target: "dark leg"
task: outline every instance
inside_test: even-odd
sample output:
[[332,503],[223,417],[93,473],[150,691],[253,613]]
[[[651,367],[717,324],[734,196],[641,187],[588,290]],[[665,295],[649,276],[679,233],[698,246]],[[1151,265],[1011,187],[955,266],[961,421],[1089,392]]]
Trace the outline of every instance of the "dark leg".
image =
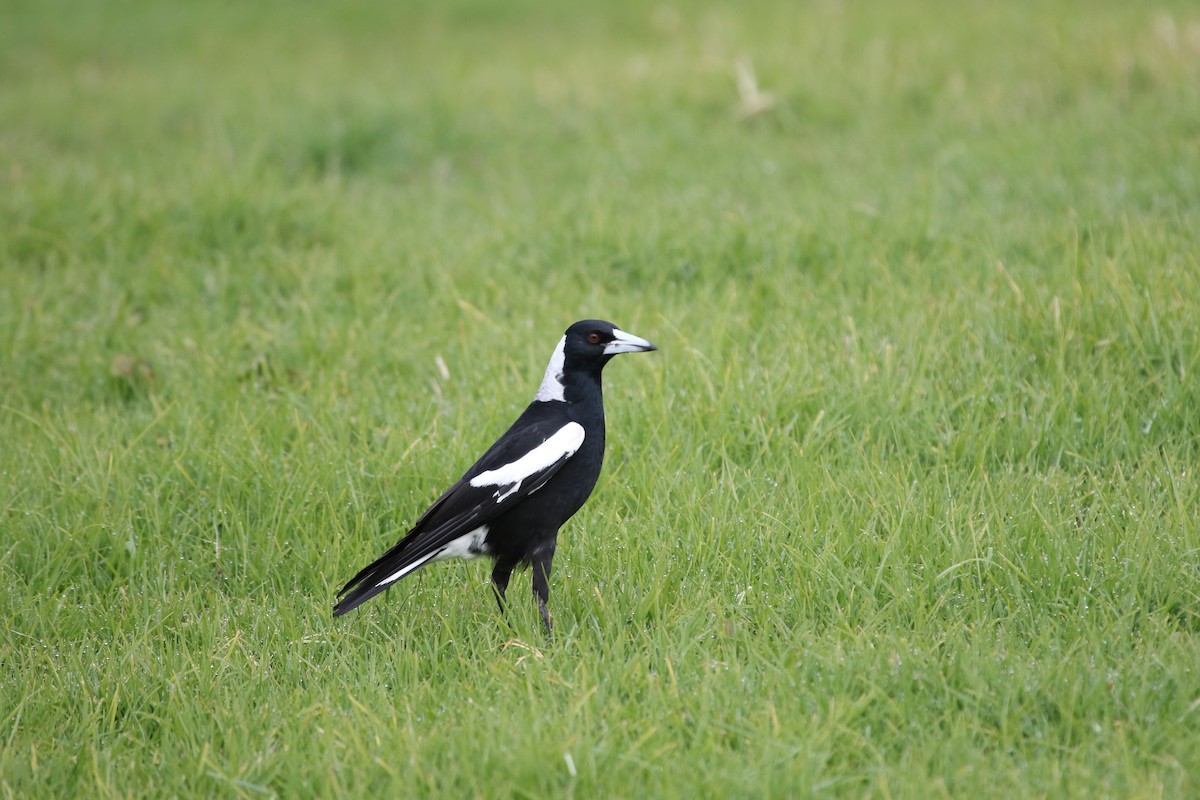
[[552,623],[547,606],[549,591],[548,583],[554,552],[554,546],[553,545],[535,554],[532,560],[532,568],[533,576],[532,581],[533,591],[538,601],[539,608],[548,634],[552,633]]
[[496,560],[491,577],[496,598],[502,615],[505,610],[505,595],[511,574],[516,566],[518,560],[502,556]]

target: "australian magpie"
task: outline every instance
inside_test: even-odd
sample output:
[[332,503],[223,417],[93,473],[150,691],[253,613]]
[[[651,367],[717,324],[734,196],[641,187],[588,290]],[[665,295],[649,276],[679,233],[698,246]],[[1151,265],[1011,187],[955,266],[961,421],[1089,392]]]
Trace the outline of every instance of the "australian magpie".
[[553,629],[548,609],[549,579],[559,528],[581,507],[591,493],[601,472],[605,443],[601,371],[616,354],[656,350],[655,345],[601,320],[584,320],[571,325],[557,345],[535,397],[518,419],[455,484],[437,499],[399,542],[353,577],[339,592],[334,617],[348,612],[427,564],[452,557],[473,558],[486,555],[495,561],[491,577],[501,613],[511,573],[519,566],[531,566],[533,591],[548,632]]

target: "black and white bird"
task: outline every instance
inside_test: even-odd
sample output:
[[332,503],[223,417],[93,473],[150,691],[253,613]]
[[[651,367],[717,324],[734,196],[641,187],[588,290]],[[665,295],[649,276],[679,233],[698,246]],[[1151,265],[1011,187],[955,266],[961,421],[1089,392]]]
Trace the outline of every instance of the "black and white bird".
[[656,350],[656,346],[603,320],[584,320],[571,325],[557,345],[535,397],[518,419],[454,485],[438,498],[399,542],[353,577],[339,592],[334,617],[348,612],[429,563],[445,559],[487,556],[495,560],[491,578],[502,613],[510,575],[519,565],[532,567],[532,585],[547,631],[553,630],[548,609],[549,579],[559,529],[586,502],[600,475],[605,447],[605,429],[601,377],[602,368],[617,354]]

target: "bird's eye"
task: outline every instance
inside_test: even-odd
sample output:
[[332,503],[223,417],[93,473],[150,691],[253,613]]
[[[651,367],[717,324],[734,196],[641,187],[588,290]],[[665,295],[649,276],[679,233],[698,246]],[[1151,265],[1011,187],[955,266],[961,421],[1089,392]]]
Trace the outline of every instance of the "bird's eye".
[[600,333],[594,331],[589,333],[587,337],[587,341],[592,344],[599,344],[602,338]]

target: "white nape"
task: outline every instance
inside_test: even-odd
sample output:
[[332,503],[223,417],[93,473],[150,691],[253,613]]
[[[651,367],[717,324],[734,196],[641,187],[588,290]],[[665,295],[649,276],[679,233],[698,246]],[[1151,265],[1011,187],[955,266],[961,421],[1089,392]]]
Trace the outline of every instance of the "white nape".
[[553,353],[540,386],[535,397],[535,401],[565,401],[563,379],[565,356],[565,336],[563,336],[558,343]]

